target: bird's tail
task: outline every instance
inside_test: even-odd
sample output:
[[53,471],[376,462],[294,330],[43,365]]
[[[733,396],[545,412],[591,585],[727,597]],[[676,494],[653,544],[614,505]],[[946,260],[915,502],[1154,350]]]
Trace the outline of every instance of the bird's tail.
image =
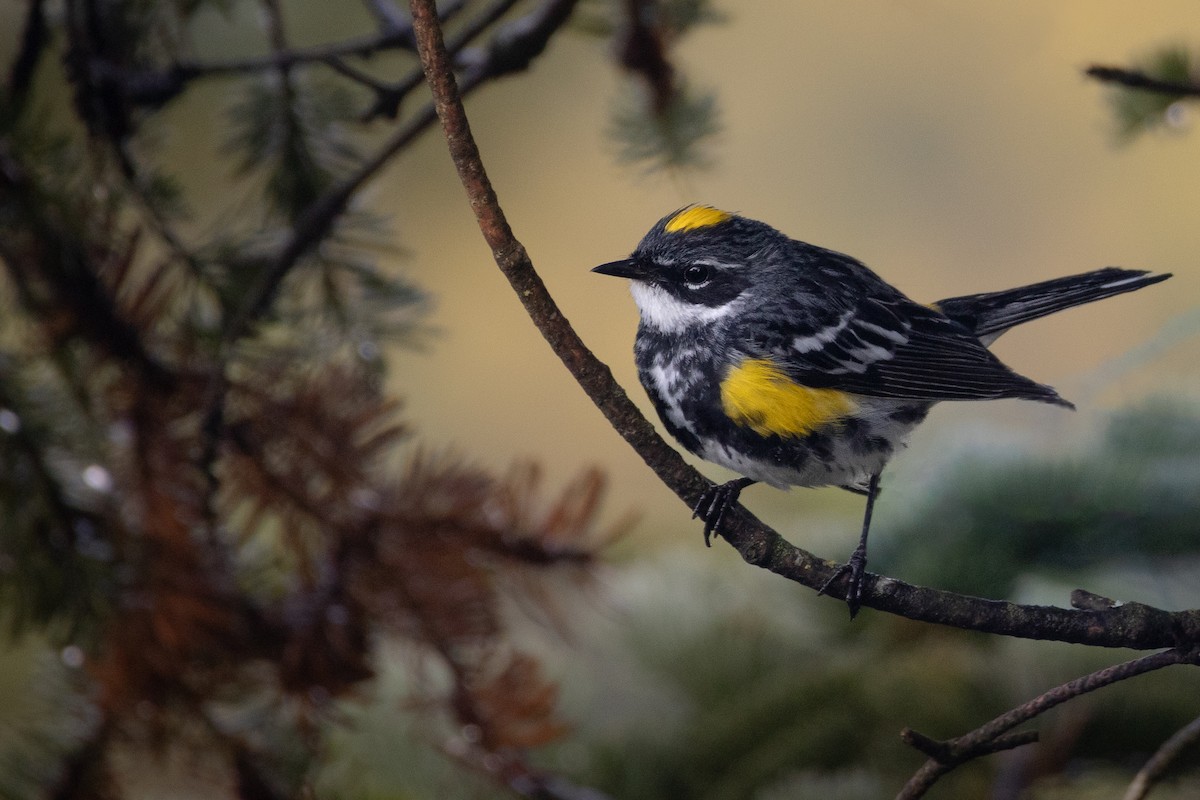
[[1155,274],[1145,271],[1110,267],[1086,273],[1050,280],[1009,290],[950,298],[932,304],[942,313],[970,329],[987,344],[1012,327],[1069,308],[1146,287],[1169,278],[1171,274]]

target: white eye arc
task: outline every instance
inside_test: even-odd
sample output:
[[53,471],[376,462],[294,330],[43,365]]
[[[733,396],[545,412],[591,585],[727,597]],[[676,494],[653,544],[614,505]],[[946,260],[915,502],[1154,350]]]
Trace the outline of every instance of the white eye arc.
[[688,288],[694,290],[699,289],[708,284],[711,279],[711,272],[710,267],[702,264],[694,264],[687,267],[683,270],[683,279]]

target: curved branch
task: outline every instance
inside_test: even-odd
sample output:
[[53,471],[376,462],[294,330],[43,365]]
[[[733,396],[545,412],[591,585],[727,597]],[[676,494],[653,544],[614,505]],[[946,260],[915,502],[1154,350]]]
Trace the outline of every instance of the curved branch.
[[1169,767],[1184,750],[1200,741],[1200,718],[1196,718],[1166,740],[1136,775],[1122,800],[1143,800]]
[[1007,734],[1011,729],[1071,699],[1117,682],[1172,665],[1200,663],[1200,648],[1166,650],[1106,668],[1058,686],[1003,714],[971,732],[944,742],[936,741],[907,728],[900,734],[905,741],[931,758],[916,772],[897,796],[897,800],[915,800],[923,796],[937,780],[960,765],[979,757],[1032,742],[1037,738],[1029,733]]
[[[540,332],[593,402],[660,479],[691,508],[710,483],[659,436],[612,376],[611,370],[586,347],[549,294],[522,244],[515,237],[497,200],[470,130],[432,0],[411,0],[417,45],[451,155],[483,235],[499,267]],[[894,579],[871,575],[865,582],[862,605],[917,620],[1017,637],[1140,649],[1156,649],[1200,641],[1200,611],[1169,612],[1134,603],[1096,610],[1075,610],[992,601],[909,585]],[[723,536],[747,562],[818,590],[834,573],[836,564],[793,546],[739,505],[723,521]],[[827,594],[841,599],[844,588],[838,583]]]

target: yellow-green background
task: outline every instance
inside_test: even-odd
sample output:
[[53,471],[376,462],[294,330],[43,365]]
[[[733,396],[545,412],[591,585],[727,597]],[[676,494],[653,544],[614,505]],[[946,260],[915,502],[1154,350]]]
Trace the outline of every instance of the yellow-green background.
[[[659,216],[687,202],[707,202],[768,221],[795,237],[851,253],[919,300],[996,289],[1112,264],[1175,272],[1171,283],[1036,323],[1002,338],[996,350],[1017,369],[1058,387],[1088,416],[1157,392],[1188,396],[1198,389],[1197,341],[1189,337],[1131,371],[1108,375],[1110,364],[1194,310],[1200,281],[1200,131],[1155,134],[1119,149],[1104,90],[1081,75],[1091,62],[1121,63],[1167,42],[1200,43],[1200,18],[1192,2],[955,3],[947,2],[745,2],[720,4],[728,23],[699,30],[675,49],[677,62],[692,83],[718,92],[723,130],[710,149],[714,167],[676,180],[615,166],[608,117],[622,81],[604,44],[579,34],[560,37],[530,75],[487,89],[468,102],[476,135],[508,217],[570,321],[648,411],[630,361],[636,314],[623,282],[590,274],[589,266],[625,255]],[[443,330],[427,353],[394,353],[394,384],[407,398],[407,413],[428,445],[454,447],[499,468],[518,456],[534,458],[558,475],[595,462],[613,479],[612,507],[643,511],[636,538],[675,536],[686,513],[593,409],[526,319],[478,235],[441,140],[429,135],[373,187],[377,206],[397,219],[397,235],[412,255],[398,264],[438,299],[433,322]],[[1008,440],[1062,446],[1079,420],[1060,410],[1009,401],[940,408],[917,435],[912,452],[895,465],[881,515],[904,502],[905,486],[932,474],[932,449],[1001,446]],[[848,516],[835,526],[852,528],[859,502],[834,490],[778,492],[760,487],[745,494],[748,504],[786,526],[790,513],[832,504]]]

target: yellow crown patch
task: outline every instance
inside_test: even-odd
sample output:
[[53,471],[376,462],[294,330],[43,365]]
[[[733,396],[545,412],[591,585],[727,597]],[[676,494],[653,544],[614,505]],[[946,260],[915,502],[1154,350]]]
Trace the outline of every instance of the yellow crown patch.
[[708,206],[690,206],[677,213],[666,223],[664,230],[669,233],[679,232],[713,226],[717,225],[730,219],[732,215],[727,212]]

